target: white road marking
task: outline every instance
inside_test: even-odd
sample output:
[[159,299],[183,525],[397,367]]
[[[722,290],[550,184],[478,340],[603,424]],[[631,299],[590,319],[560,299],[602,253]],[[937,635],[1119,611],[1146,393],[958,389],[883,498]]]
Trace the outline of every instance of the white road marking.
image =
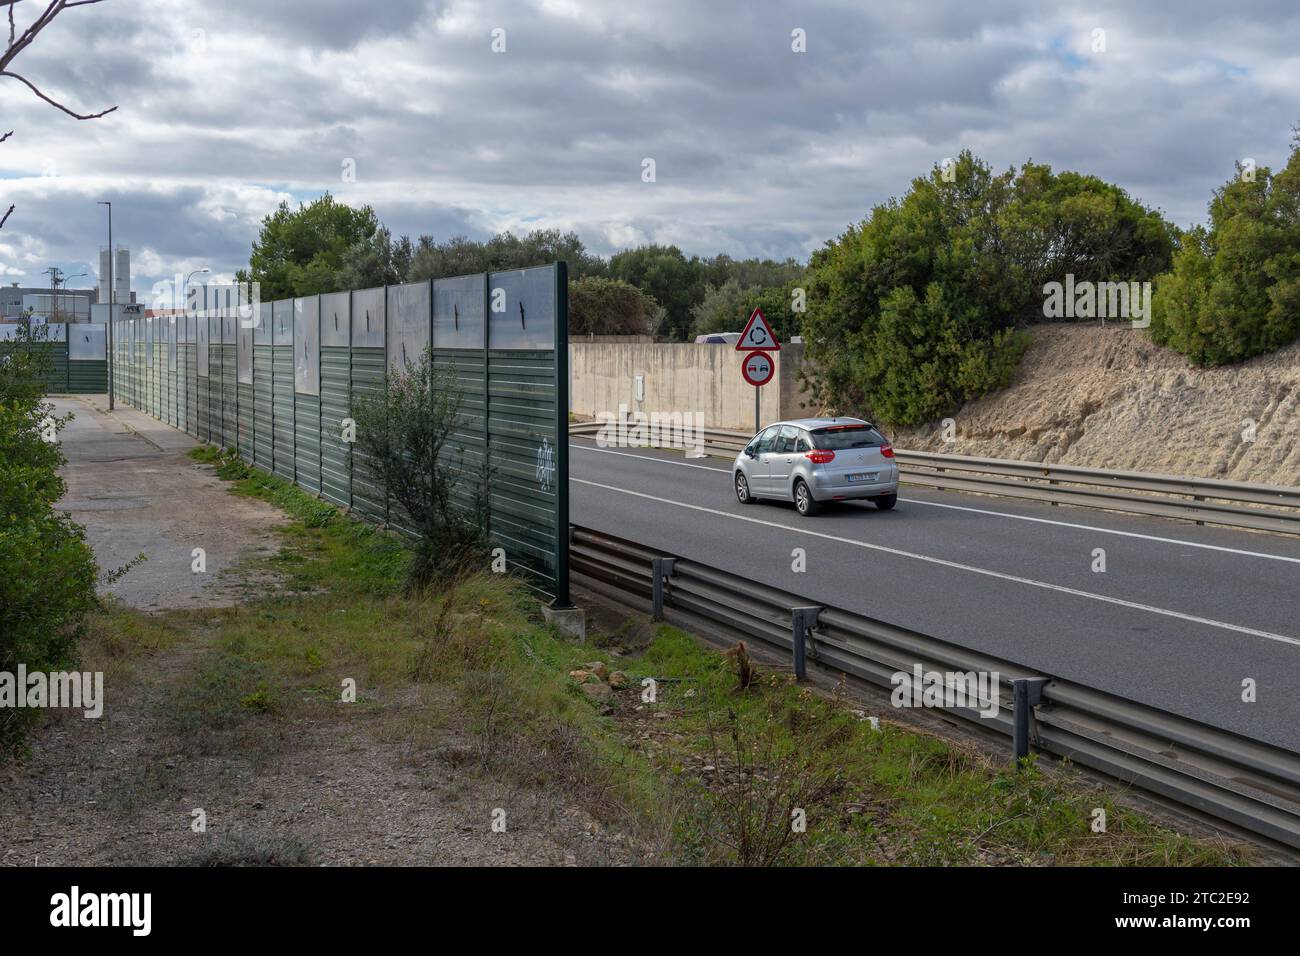
[[881,552],[1039,588],[1137,610],[1293,645],[1300,646],[1300,639],[1094,593],[912,552],[747,516],[733,514],[704,506],[691,504],[588,480],[571,478],[574,482],[716,516],[756,524]]
[[624,457],[628,457],[685,467],[707,470],[717,473],[724,473],[728,470],[724,467],[693,464],[687,462],[670,460],[646,455],[570,443],[570,448]]
[[[899,502],[949,509],[1003,518],[1064,527],[1111,535],[1127,537],[1243,556],[1299,564],[1300,558],[1253,551],[1223,546],[1113,529],[1038,517],[999,512],[994,510],[909,498],[900,498]],[[724,472],[729,469],[680,462],[651,456],[571,444],[571,448],[629,457],[665,464]]]

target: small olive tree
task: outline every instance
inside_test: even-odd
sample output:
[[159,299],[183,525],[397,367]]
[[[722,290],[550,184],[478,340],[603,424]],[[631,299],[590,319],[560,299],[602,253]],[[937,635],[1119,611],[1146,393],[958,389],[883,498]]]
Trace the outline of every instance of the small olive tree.
[[354,411],[357,448],[370,458],[369,467],[391,497],[409,516],[412,530],[419,533],[406,585],[412,590],[443,585],[471,568],[486,566],[489,551],[490,483],[492,471],[485,452],[478,467],[466,466],[465,448],[453,439],[463,417],[463,397],[452,374],[434,363],[428,348],[419,360],[400,373],[390,375],[382,392],[361,401]]

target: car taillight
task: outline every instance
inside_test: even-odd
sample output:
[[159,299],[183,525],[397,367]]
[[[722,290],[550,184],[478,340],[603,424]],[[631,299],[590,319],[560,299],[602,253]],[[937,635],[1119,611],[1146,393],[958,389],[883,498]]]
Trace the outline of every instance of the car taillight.
[[828,450],[815,450],[807,453],[807,457],[815,464],[825,464],[831,462],[835,457],[834,451]]
[[883,456],[891,459],[895,457],[894,448],[889,444],[885,444],[880,449]]

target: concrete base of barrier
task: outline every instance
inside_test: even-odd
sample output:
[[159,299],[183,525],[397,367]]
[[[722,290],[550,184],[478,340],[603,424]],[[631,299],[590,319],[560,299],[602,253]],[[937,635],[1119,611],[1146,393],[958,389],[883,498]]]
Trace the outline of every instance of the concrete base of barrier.
[[555,609],[543,604],[542,608],[544,619],[562,633],[575,637],[580,640],[585,640],[585,612],[580,608]]

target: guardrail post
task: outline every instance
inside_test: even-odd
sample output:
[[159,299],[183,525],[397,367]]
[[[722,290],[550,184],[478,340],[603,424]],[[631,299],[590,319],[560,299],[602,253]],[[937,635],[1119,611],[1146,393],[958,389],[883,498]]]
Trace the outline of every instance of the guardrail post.
[[675,558],[652,557],[652,621],[663,621],[664,591],[664,580],[673,574]]
[[806,646],[807,632],[817,624],[818,618],[823,609],[820,605],[791,608],[793,664],[797,681],[806,678]]
[[1019,678],[1013,680],[1013,756],[1017,769],[1020,765],[1021,760],[1029,756],[1030,738],[1030,724],[1034,707],[1041,702],[1042,690],[1048,680],[1044,678]]

